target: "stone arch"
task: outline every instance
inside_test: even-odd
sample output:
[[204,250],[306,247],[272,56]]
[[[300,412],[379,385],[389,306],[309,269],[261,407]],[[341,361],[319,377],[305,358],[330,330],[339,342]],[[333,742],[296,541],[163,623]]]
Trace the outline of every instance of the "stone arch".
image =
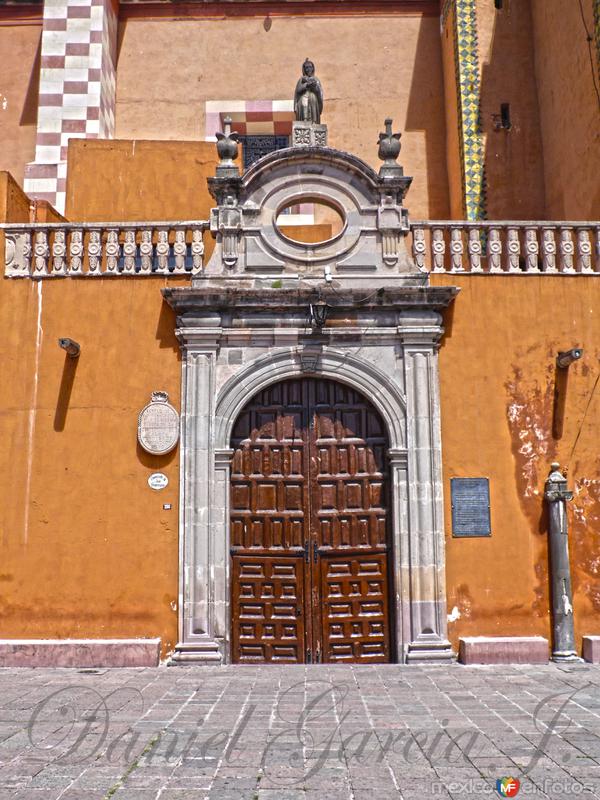
[[[344,383],[362,393],[374,406],[383,418],[389,437],[390,450],[400,450],[405,448],[406,399],[395,382],[373,364],[351,354],[337,352],[325,347],[319,357],[318,366],[312,374]],[[246,365],[223,385],[217,397],[215,412],[214,445],[216,450],[228,448],[234,423],[248,399],[269,385],[286,379],[310,374],[302,371],[301,350],[284,349],[261,356]]]

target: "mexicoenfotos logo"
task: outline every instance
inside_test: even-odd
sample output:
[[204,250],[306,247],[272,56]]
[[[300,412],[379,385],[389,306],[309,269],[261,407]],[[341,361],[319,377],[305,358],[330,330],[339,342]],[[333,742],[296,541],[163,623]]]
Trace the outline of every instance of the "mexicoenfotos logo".
[[503,777],[496,780],[496,787],[498,794],[502,797],[516,797],[519,791],[520,786],[520,782],[518,779],[511,777]]

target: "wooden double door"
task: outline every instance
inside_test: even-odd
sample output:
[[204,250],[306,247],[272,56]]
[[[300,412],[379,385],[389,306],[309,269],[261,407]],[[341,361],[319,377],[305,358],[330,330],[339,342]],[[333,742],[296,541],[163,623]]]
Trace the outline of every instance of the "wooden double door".
[[376,410],[364,397],[347,386],[330,380],[303,378],[274,384],[251,399],[237,419],[232,438],[231,513],[231,581],[232,657],[234,662],[313,662],[385,662],[390,660],[386,463],[387,440],[384,424]]

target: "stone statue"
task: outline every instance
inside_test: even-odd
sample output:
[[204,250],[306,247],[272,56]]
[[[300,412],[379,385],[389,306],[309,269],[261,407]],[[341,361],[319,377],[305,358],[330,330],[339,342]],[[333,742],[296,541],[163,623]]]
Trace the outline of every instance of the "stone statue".
[[307,58],[304,62],[302,68],[302,76],[297,82],[294,99],[294,108],[296,120],[320,124],[320,118],[323,107],[323,97],[322,88],[320,82],[314,75],[315,71],[314,63]]

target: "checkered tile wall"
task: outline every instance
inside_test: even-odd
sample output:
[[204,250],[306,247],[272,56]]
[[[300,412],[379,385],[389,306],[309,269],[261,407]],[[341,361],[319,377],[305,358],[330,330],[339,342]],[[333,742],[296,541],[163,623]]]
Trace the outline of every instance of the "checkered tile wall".
[[27,166],[24,187],[30,197],[47,200],[63,213],[66,193],[66,161],[69,138],[112,138],[114,134],[115,78],[115,65],[117,34],[117,16],[111,0],[45,0],[42,39],[41,66],[35,162]]
[[208,141],[216,140],[216,132],[223,130],[223,120],[228,115],[232,120],[232,129],[243,135],[290,135],[294,117],[293,100],[256,100],[252,101],[236,100],[215,100],[206,102],[205,113],[206,124],[205,135]]
[[486,218],[485,166],[483,137],[480,118],[480,74],[478,56],[478,46],[476,0],[445,0],[442,9],[442,25],[453,25],[455,73],[456,77],[459,130],[460,157],[463,186],[463,200],[465,219],[473,221]]

